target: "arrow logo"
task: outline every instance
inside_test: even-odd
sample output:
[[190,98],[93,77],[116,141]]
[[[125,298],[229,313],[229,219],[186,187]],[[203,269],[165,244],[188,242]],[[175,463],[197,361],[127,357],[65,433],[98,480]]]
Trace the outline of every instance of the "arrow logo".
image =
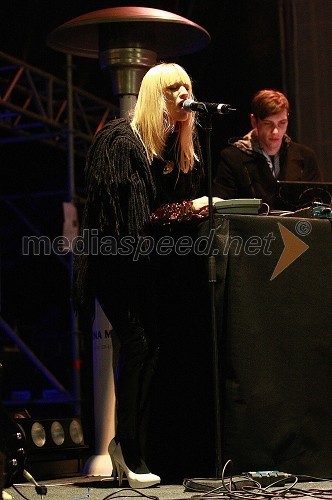
[[284,244],[284,248],[281,254],[276,266],[270,279],[271,281],[282,272],[291,264],[303,254],[303,253],[310,247],[285,227],[282,224],[278,223],[279,228]]

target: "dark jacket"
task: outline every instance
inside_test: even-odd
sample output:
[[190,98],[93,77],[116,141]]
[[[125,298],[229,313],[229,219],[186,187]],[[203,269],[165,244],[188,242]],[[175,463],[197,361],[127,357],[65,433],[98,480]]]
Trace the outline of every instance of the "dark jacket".
[[[110,122],[98,132],[88,152],[85,171],[87,196],[80,228],[80,236],[88,238],[93,235],[99,239],[105,236],[111,236],[118,239],[125,236],[136,238],[149,234],[151,227],[151,213],[165,203],[176,202],[196,197],[199,192],[203,171],[202,162],[197,160],[193,169],[187,174],[177,172],[176,168],[169,174],[165,175],[165,165],[169,162],[159,159],[153,161],[151,167],[148,161],[146,151],[142,143],[134,133],[126,119],[122,118]],[[92,307],[92,300],[94,296],[91,261],[96,259],[87,252],[78,252],[75,248],[73,272],[73,301],[76,311],[85,306]],[[174,145],[171,140],[165,158],[172,155]],[[198,139],[196,144],[198,157],[201,157]]]
[[[213,195],[224,199],[239,198],[258,198],[269,205],[270,209],[277,208],[275,198],[277,185],[277,181],[273,176],[267,160],[263,154],[255,150],[252,131],[243,138],[229,140],[229,146],[222,150],[220,160],[213,183]],[[280,167],[279,180],[298,181],[317,181],[321,179],[316,156],[313,150],[301,144],[295,142],[285,135],[279,154]]]

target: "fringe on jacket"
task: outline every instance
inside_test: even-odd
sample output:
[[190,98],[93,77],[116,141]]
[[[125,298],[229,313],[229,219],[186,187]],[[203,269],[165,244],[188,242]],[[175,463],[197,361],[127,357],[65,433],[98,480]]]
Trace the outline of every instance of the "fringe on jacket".
[[[149,222],[152,204],[155,197],[155,187],[144,147],[140,140],[135,135],[126,119],[122,118],[110,122],[101,130],[97,134],[88,152],[85,170],[87,192],[87,196],[80,229],[80,235],[84,235],[83,231],[93,229],[98,231],[98,237],[105,235],[111,235],[117,238],[126,235],[137,237],[144,233],[144,228]],[[75,311],[84,310],[89,316],[93,317],[94,303],[94,293],[90,270],[90,256],[83,253],[74,252],[72,298]]]

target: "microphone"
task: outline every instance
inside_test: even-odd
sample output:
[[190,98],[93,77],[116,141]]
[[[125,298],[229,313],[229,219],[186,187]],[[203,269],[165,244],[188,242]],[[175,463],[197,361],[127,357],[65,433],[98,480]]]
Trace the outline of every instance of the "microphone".
[[189,112],[196,111],[200,113],[212,114],[215,113],[224,114],[228,114],[228,112],[237,111],[228,104],[216,103],[199,102],[191,99],[183,100],[182,107],[184,110]]

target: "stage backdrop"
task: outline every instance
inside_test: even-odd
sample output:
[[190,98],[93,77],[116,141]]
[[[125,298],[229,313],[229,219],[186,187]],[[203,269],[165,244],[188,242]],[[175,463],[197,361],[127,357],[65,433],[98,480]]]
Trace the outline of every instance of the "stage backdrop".
[[283,71],[284,81],[283,86],[292,104],[291,123],[291,129],[293,139],[308,145],[316,151],[325,180],[332,181],[332,166],[331,162],[332,150],[332,142],[328,132],[332,125],[332,103],[330,90],[332,83],[332,32],[331,28],[332,16],[332,4],[330,0],[284,0],[279,2],[281,7],[280,12],[281,51],[283,58]]

